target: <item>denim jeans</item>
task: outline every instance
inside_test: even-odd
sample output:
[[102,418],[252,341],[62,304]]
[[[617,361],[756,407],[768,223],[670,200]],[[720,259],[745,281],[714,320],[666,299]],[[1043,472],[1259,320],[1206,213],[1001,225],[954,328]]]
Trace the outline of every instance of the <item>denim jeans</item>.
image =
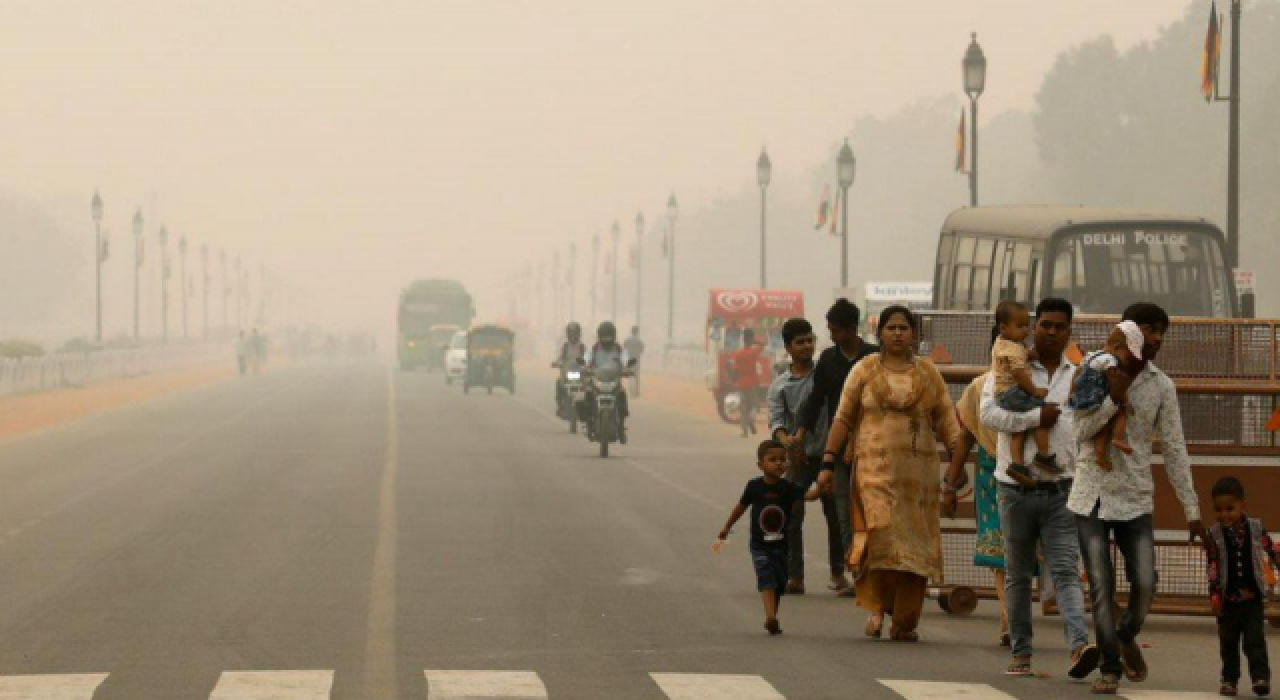
[[[821,497],[822,509],[827,526],[828,556],[830,571],[833,576],[842,575],[845,571],[845,551],[833,494],[825,494]],[[804,546],[803,527],[805,518],[806,502],[797,500],[788,525],[789,571],[792,579],[804,580]],[[815,481],[820,469],[821,457],[808,457],[805,465],[798,468],[789,467],[786,478],[807,488]]]
[[1049,575],[1056,591],[1056,598],[1063,620],[1067,647],[1072,650],[1088,642],[1088,630],[1079,575],[1079,542],[1076,519],[1066,506],[1069,487],[1057,493],[1045,491],[1025,491],[1000,483],[998,495],[1002,530],[1004,534],[1006,565],[1005,594],[1013,656],[1032,656],[1033,648],[1031,583],[1037,568],[1037,544],[1042,545]]
[[[1140,632],[1150,608],[1155,593],[1156,577],[1153,522],[1150,513],[1130,521],[1109,521],[1098,518],[1098,505],[1089,516],[1076,516],[1080,543],[1089,580],[1096,637],[1101,655],[1100,670],[1104,673],[1120,674],[1123,670],[1120,652],[1121,644],[1133,642]],[[1117,624],[1114,613],[1114,595],[1115,591],[1114,564],[1111,557],[1110,539],[1112,535],[1125,561],[1126,576],[1130,584],[1130,594],[1127,608]]]

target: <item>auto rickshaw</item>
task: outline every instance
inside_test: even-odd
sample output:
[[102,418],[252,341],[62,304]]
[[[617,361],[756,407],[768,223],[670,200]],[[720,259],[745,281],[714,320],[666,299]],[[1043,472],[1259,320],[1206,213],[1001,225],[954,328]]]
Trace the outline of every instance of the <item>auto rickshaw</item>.
[[511,394],[515,394],[515,335],[513,331],[503,326],[490,324],[473,327],[467,334],[467,363],[463,383],[464,394],[473,386],[487,388],[491,394],[494,387],[506,387]]

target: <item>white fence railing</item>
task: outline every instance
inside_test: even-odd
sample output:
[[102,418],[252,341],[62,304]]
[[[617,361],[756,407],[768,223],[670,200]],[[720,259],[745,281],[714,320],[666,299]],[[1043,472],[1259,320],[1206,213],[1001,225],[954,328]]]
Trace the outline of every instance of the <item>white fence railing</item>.
[[662,373],[699,382],[705,382],[708,373],[713,367],[706,351],[701,346],[671,346],[654,353],[654,369]]
[[100,381],[189,368],[224,361],[229,365],[234,362],[234,355],[228,345],[210,345],[154,347],[51,354],[43,357],[14,359],[0,358],[0,396],[5,396],[81,386]]

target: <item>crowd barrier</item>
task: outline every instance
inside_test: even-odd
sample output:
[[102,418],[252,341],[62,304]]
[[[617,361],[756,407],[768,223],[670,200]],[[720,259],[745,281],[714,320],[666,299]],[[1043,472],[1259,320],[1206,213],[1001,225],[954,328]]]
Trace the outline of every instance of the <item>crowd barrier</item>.
[[0,397],[81,386],[101,381],[185,369],[223,361],[231,365],[234,361],[234,354],[227,345],[180,345],[131,349],[115,349],[87,352],[58,353],[39,357],[12,359],[0,358]]

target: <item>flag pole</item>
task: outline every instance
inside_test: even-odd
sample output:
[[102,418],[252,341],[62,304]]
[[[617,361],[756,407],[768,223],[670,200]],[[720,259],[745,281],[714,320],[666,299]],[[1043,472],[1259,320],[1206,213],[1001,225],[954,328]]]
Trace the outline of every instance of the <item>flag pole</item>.
[[1229,106],[1228,180],[1227,205],[1227,249],[1228,264],[1233,271],[1239,266],[1239,157],[1240,135],[1240,62],[1241,58],[1240,29],[1242,9],[1242,0],[1232,0],[1231,17],[1231,64]]

